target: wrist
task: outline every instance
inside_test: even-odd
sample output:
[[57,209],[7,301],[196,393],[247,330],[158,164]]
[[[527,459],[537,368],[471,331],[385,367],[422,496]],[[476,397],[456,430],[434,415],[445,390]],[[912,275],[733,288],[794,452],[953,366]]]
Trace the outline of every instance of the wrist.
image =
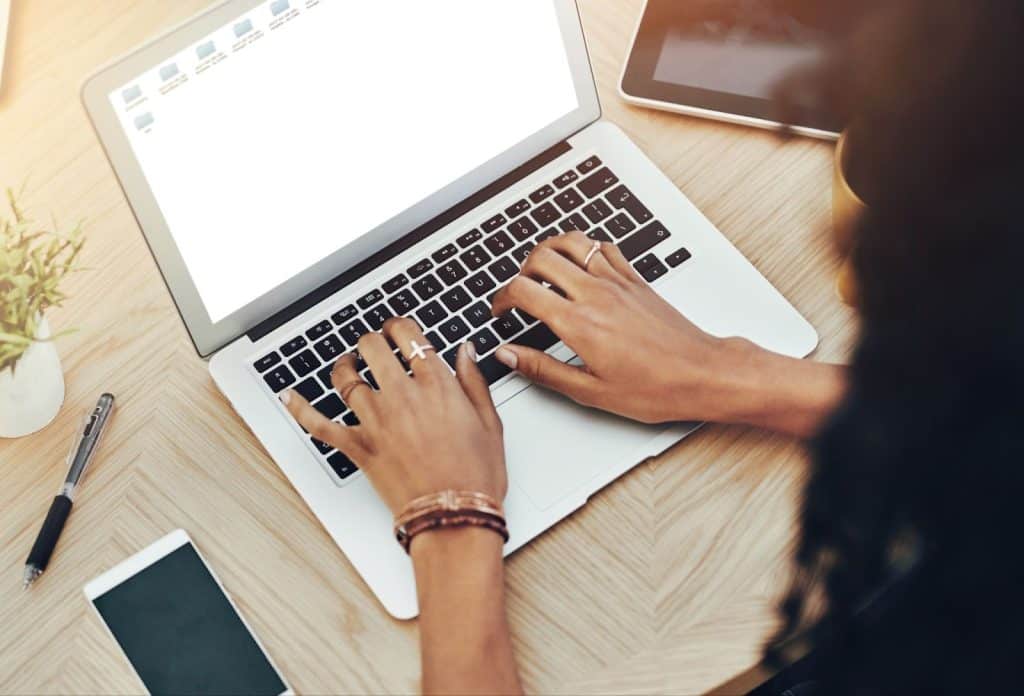
[[432,529],[419,534],[412,540],[409,551],[417,576],[439,569],[449,572],[454,568],[464,568],[476,565],[483,565],[501,561],[504,541],[500,535],[489,529],[470,526]]

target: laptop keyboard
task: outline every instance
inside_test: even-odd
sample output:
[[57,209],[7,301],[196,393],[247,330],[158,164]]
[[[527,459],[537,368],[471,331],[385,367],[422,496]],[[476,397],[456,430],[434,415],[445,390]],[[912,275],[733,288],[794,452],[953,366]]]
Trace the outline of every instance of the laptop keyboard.
[[[560,341],[546,325],[518,309],[496,319],[491,316],[491,300],[498,289],[512,280],[536,243],[565,231],[580,230],[595,240],[615,243],[641,276],[651,283],[692,257],[688,250],[681,246],[662,258],[649,251],[672,235],[597,156],[592,156],[461,236],[434,251],[352,303],[341,308],[254,362],[253,366],[273,394],[292,387],[327,418],[351,426],[360,422],[331,386],[331,372],[338,357],[356,348],[360,335],[380,330],[385,320],[396,315],[415,318],[438,353],[453,369],[459,344],[470,339],[477,349],[480,370],[491,386],[511,372],[492,355],[500,345],[509,341],[546,351]],[[312,437],[311,444],[341,480],[351,477],[358,469],[348,457]],[[356,369],[376,389],[376,381],[360,357]]]

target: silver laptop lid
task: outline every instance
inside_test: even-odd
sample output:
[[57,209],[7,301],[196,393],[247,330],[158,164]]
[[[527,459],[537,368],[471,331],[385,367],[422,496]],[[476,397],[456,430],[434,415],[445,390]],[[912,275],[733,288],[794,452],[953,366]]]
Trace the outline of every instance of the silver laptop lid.
[[199,353],[205,356],[599,118],[600,112],[575,0],[444,0],[428,3],[400,0],[355,3],[336,0],[234,0],[194,18],[97,73],[83,86],[83,101]]

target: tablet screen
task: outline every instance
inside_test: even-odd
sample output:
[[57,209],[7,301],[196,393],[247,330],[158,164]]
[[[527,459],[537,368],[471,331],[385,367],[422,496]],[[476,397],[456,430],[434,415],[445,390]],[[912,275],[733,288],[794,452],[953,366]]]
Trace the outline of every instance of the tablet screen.
[[192,545],[187,543],[94,599],[93,603],[150,693],[157,694],[244,694],[276,696],[285,692],[287,687],[249,631]]
[[554,0],[408,2],[397,0],[269,0],[111,92],[108,96],[209,317],[214,324],[580,107]]

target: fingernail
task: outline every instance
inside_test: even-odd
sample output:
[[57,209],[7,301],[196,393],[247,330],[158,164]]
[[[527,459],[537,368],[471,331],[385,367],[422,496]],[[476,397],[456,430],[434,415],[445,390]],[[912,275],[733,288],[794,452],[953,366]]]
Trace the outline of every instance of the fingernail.
[[286,406],[290,403],[293,393],[291,389],[286,389],[288,390],[283,391],[279,396],[280,401]]
[[495,356],[498,361],[512,369],[516,369],[518,361],[518,356],[512,351],[504,347],[501,347],[496,351]]
[[466,342],[466,353],[475,363],[478,359],[478,355],[475,346],[472,342]]

